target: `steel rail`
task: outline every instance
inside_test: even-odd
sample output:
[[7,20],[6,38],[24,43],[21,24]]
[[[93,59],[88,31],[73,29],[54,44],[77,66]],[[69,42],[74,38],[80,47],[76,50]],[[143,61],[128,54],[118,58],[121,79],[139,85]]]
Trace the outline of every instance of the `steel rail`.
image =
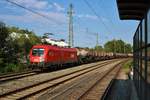
[[[102,100],[106,100],[106,99],[108,95],[111,90],[112,86],[114,85],[115,79],[118,75],[120,71],[121,67],[117,72],[113,79],[112,79],[110,83],[106,89],[101,99]],[[125,62],[124,61],[124,63],[125,63]]]
[[[52,100],[56,100],[54,99],[60,96],[67,91],[76,86],[80,84],[81,83],[82,83],[81,81],[80,83],[76,83],[74,84],[69,87],[68,87],[64,90],[56,95],[51,97],[50,99]],[[102,78],[101,76],[100,80],[104,78],[108,73],[112,71],[112,69],[116,67],[118,64],[123,63],[123,61],[119,63],[114,65],[110,70],[105,73],[107,74],[102,75]],[[78,99],[77,97],[77,100],[81,98],[84,94],[84,93],[80,95]],[[86,94],[89,90],[89,89],[86,91]],[[98,82],[94,83],[96,84]],[[83,81],[84,83],[84,80],[82,80]],[[95,85],[91,85],[94,86],[95,86]],[[93,76],[95,76],[94,74]],[[100,74],[100,73],[99,72],[99,74]],[[88,76],[88,78],[89,78],[89,77]],[[92,88],[92,87],[91,86],[91,88]]]
[[[0,94],[0,97],[5,97],[9,95],[15,94],[22,91],[29,89],[42,84],[52,81],[54,81],[54,80],[62,78],[68,75],[74,74],[75,73],[80,72],[84,70],[91,69],[86,72],[82,73],[83,74],[84,74],[93,70],[96,68],[95,66],[101,65],[101,67],[107,64],[108,62],[103,62],[105,63],[101,63],[96,65],[90,66],[90,67],[79,70],[66,74],[65,74],[61,76],[56,77],[51,79],[46,80],[32,85],[24,87],[14,90],[8,92],[3,94]],[[33,95],[47,89],[51,87],[53,86],[51,86],[49,87],[47,87],[39,91],[35,91],[34,93],[27,95],[25,95],[24,97],[18,98],[20,99],[24,99],[25,98]],[[53,87],[58,85],[59,84],[64,83],[66,81],[72,79],[70,78],[68,79],[63,81],[53,85],[54,86]],[[109,61],[110,62],[108,63],[114,62],[114,60],[112,61],[113,60]],[[73,78],[77,77],[77,76],[73,76],[75,77],[71,77]],[[79,76],[80,75],[82,74],[77,75]]]
[[[108,74],[114,71],[117,66],[118,68],[118,70],[113,79],[117,76],[121,68],[120,65],[126,62],[126,61],[127,60],[123,61],[115,65],[113,66],[115,67],[113,67],[105,74],[98,80],[96,81],[94,85],[93,85],[85,92],[81,95],[79,96],[77,100],[83,100],[80,98],[82,98],[93,89],[96,85],[102,81],[102,78],[103,80],[106,76],[110,75]],[[104,99],[103,98],[103,100],[104,100]]]
[[[106,64],[110,64],[106,62],[106,63],[101,65],[101,66],[95,68],[91,68],[93,69],[87,71],[74,76],[67,79],[54,84],[50,86],[44,88],[38,91],[36,91],[30,94],[23,96],[22,97],[18,99],[18,100],[22,99],[20,100],[25,99],[34,95],[45,90],[56,86],[63,83],[68,81],[72,79],[80,76],[92,71],[96,69],[106,65]],[[92,67],[98,66],[96,65]],[[78,73],[76,72],[77,73],[72,73],[74,74]],[[82,70],[83,71],[86,69]],[[80,70],[79,72],[81,72]],[[72,75],[71,73],[70,75]],[[98,65],[99,65],[99,64],[98,63]]]
[[0,79],[3,78],[14,76],[15,76],[28,73],[31,72],[33,72],[33,70],[25,70],[27,71],[13,73],[0,74]]
[[[76,76],[72,77],[60,82],[60,83],[53,85],[56,86],[65,82],[70,81],[70,80],[78,77],[92,71],[102,67],[109,64],[113,62],[113,61],[110,62],[106,62],[105,64],[98,67],[97,67],[99,64],[94,66],[95,67],[96,66],[96,68],[94,68],[90,70],[80,74]],[[48,87],[43,90],[37,91],[31,94],[25,96],[20,99],[25,99],[39,93],[40,92],[53,87],[54,86],[49,86],[51,87]]]
[[8,81],[19,79],[25,77],[36,75],[38,74],[33,71],[30,72],[26,72],[17,74],[11,76],[11,75],[3,78],[2,76],[0,79],[0,84]]

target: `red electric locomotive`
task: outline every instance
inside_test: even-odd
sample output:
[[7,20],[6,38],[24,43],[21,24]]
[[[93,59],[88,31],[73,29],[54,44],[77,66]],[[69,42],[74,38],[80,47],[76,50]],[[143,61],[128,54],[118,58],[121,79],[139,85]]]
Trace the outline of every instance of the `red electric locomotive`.
[[[77,54],[77,50],[74,48],[67,48],[55,46],[49,45],[37,45],[33,46],[30,52],[30,64],[32,67],[33,68],[42,68],[40,69],[51,67],[55,67],[60,65],[60,66],[64,64],[68,64],[72,63],[70,64],[77,63],[78,61]],[[56,66],[53,66],[54,65]]]

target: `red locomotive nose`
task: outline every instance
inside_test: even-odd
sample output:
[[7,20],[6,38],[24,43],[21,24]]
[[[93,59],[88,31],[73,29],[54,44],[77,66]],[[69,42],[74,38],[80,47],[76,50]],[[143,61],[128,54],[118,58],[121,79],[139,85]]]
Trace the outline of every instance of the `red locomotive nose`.
[[37,63],[45,61],[44,60],[44,49],[40,48],[33,48],[30,55],[30,62],[33,63]]
[[40,62],[40,57],[31,57],[30,60],[32,62],[37,62],[35,63]]

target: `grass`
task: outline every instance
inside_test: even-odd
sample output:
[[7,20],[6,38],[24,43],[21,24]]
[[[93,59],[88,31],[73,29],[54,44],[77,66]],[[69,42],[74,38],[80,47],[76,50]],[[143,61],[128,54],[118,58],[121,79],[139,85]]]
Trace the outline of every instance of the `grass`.
[[123,65],[123,69],[124,69],[126,74],[128,74],[130,70],[133,65],[133,60],[132,59],[128,61]]
[[124,65],[123,68],[128,69],[126,68],[131,68],[131,67],[133,64],[133,60],[131,60],[127,61]]

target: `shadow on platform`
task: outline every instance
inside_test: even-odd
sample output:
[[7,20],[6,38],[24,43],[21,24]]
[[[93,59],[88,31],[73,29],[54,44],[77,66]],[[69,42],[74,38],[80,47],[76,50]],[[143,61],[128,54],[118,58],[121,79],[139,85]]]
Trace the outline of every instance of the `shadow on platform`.
[[114,79],[112,85],[106,95],[107,95],[104,100],[138,100],[138,99],[135,87],[133,81],[134,80],[126,79],[127,80],[119,79]]

